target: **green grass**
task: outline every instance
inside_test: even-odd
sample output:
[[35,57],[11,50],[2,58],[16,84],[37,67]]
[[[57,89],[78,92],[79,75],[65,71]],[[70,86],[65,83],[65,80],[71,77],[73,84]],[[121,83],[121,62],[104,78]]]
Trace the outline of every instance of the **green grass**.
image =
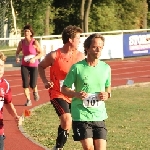
[[5,56],[9,57],[10,56],[16,56],[16,51],[14,50],[10,50],[12,51],[4,51],[2,52],[6,55]]
[[[0,44],[1,45],[0,50],[0,52],[3,52],[7,57],[10,56],[15,56],[16,50],[17,50],[17,46],[15,47],[10,47],[6,45]],[[0,40],[0,42],[1,42],[1,41]]]
[[[107,146],[107,150],[150,150],[150,144],[149,140],[150,134],[150,96],[150,86],[141,87],[139,86],[135,86],[137,87],[121,88],[122,89],[117,88],[112,91],[112,98],[107,101],[106,105],[109,118],[106,121],[106,125],[108,130],[107,141],[108,139]],[[48,104],[41,107],[32,112],[32,116],[24,120],[23,126],[24,130],[35,140],[47,147],[50,148],[55,144],[55,140],[57,131],[57,127],[59,123],[59,120],[52,106],[53,105]],[[70,150],[82,150],[80,142],[74,142],[72,138],[72,133],[71,131],[69,139],[66,144],[65,149]]]

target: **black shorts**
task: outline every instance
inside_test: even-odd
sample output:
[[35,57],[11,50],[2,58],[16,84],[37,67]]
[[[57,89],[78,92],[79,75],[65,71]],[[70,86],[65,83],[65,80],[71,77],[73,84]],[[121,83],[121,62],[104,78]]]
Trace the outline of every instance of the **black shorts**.
[[98,139],[102,139],[106,140],[107,130],[105,124],[105,122],[103,121],[73,121],[72,126],[73,131],[74,135],[73,134],[74,141],[78,141],[83,140],[89,138]]
[[55,107],[55,110],[58,115],[59,116],[60,116],[66,113],[70,113],[71,104],[61,98],[53,98],[55,99],[51,100],[51,104],[52,102],[54,109]]
[[32,89],[36,87],[37,83],[38,72],[38,68],[36,67],[30,67],[21,65],[21,69],[22,83],[23,88],[28,88],[30,86]]

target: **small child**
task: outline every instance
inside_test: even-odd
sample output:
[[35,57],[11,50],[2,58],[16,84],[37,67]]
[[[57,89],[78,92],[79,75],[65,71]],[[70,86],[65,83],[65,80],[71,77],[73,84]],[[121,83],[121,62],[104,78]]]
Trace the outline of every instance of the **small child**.
[[15,120],[18,124],[19,125],[21,125],[21,117],[19,116],[18,115],[14,106],[12,102],[12,95],[9,83],[8,82],[6,79],[2,78],[4,73],[4,63],[6,59],[6,58],[2,52],[0,52],[0,150],[3,150],[4,148],[4,140],[5,138],[4,133],[3,116],[3,106],[5,106],[8,112],[13,116]]

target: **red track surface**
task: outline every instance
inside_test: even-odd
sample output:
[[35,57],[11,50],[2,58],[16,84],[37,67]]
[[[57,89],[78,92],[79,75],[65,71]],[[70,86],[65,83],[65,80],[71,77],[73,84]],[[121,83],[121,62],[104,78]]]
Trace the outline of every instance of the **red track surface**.
[[[112,84],[113,88],[115,86],[124,85],[126,84],[128,79],[132,80],[136,83],[141,82],[149,82],[150,80],[150,58],[135,58],[135,59],[119,61],[107,61],[107,63],[111,66],[112,70]],[[47,91],[45,90],[43,85],[40,79],[38,81],[38,87],[40,96],[40,100],[37,102],[33,101],[33,106],[31,107],[26,107],[22,105],[26,102],[26,101],[21,84],[20,70],[16,70],[18,71],[6,71],[5,73],[5,77],[9,82],[11,86],[12,90],[13,98],[13,102],[16,108],[19,115],[21,115],[24,109],[29,109],[34,107],[40,104],[45,103],[49,101],[49,96]],[[6,138],[5,141],[5,150],[43,150],[43,148],[37,145],[26,138],[24,136],[18,129],[12,117],[8,114],[6,110],[4,108],[4,125]],[[48,71],[47,70],[47,75],[49,75]]]

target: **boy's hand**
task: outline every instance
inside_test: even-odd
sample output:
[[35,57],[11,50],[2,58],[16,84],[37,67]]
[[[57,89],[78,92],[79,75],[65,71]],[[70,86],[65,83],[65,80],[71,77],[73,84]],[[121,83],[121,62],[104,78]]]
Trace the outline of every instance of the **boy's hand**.
[[15,120],[18,126],[22,125],[23,117],[21,116],[17,116],[16,115]]

